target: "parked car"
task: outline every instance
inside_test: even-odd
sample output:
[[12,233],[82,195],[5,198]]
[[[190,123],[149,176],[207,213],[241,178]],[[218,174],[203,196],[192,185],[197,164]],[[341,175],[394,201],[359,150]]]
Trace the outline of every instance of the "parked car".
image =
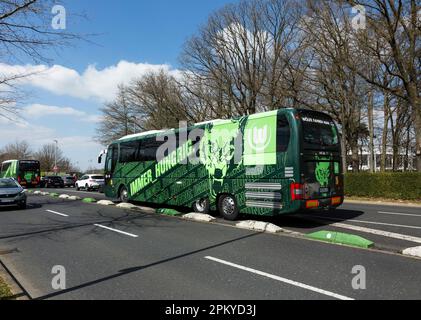
[[4,179],[0,179],[0,206],[17,206],[21,209],[25,209],[27,204],[27,198],[25,190],[19,185],[17,181],[11,178]]
[[64,182],[64,187],[75,187],[76,181],[76,179],[74,177],[70,176],[66,176],[62,177],[62,178]]
[[48,177],[44,177],[41,181],[41,187],[49,188],[51,187],[55,187],[64,188],[64,182],[62,178],[58,176],[46,176]]
[[76,182],[76,188],[77,190],[84,189],[88,191],[95,190],[99,190],[102,185],[103,187],[104,183],[104,176],[96,174],[87,174],[83,176],[77,181]]

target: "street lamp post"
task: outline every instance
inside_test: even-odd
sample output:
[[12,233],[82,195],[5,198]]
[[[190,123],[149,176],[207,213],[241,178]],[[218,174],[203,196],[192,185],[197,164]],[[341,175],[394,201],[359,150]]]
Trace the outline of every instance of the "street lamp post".
[[54,167],[55,175],[57,175],[57,154],[58,144],[58,140],[54,140],[55,144],[55,154],[54,159],[55,157],[54,163],[55,163]]

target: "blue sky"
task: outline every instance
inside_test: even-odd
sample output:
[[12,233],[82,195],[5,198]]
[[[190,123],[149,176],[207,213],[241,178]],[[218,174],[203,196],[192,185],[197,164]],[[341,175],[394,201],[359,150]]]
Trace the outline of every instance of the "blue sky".
[[[129,81],[135,77],[141,76],[144,72],[162,67],[172,70],[179,68],[178,59],[184,43],[202,24],[206,23],[209,14],[232,1],[222,0],[208,0],[204,1],[192,0],[124,0],[120,1],[80,0],[72,0],[64,3],[67,13],[67,31],[82,34],[95,34],[91,39],[97,44],[81,41],[56,53],[52,51],[46,54],[54,59],[51,64],[37,64],[30,60],[24,61],[19,65],[1,63],[0,72],[22,68],[32,70],[42,70],[42,75],[26,81],[22,86],[28,95],[22,105],[23,110],[22,119],[15,123],[0,120],[0,147],[10,142],[25,139],[36,149],[41,145],[57,139],[66,156],[70,158],[84,170],[94,163],[102,147],[93,140],[100,107],[108,100],[112,99],[117,85]],[[79,18],[77,14],[85,14],[87,18]]]

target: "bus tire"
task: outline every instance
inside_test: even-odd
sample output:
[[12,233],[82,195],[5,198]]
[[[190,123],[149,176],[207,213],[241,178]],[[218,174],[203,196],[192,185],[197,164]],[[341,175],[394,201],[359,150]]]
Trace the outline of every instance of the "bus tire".
[[235,197],[231,195],[227,194],[220,196],[218,202],[218,208],[219,212],[223,217],[225,219],[230,221],[234,221],[238,219],[240,214],[237,202]]
[[128,192],[126,187],[124,186],[123,185],[120,189],[119,194],[119,200],[123,203],[127,203],[128,201]]
[[193,208],[194,212],[202,214],[209,214],[210,208],[210,202],[208,198],[204,198],[206,199],[200,199],[194,202],[193,204]]

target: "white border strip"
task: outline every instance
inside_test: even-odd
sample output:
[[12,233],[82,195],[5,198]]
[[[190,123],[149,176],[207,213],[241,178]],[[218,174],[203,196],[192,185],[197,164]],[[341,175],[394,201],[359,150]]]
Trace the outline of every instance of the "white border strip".
[[267,273],[257,270],[236,264],[227,261],[212,257],[208,256],[204,258],[206,259],[226,265],[252,273],[278,281],[295,286],[308,290],[321,294],[341,300],[353,300],[355,299],[345,296],[341,295],[328,291],[311,286],[298,282]]
[[[378,225],[395,227],[404,228],[421,230],[421,227],[419,226],[414,226],[404,225],[385,223],[371,221],[367,221],[350,219],[346,221],[350,223],[352,222],[365,224],[369,224]],[[308,218],[312,218],[312,217],[324,220],[333,221],[343,221],[344,219],[335,218],[318,216],[313,216]]]
[[125,235],[130,236],[128,237],[138,238],[138,236],[136,235],[125,232],[115,229],[107,227],[102,225],[96,224],[94,224],[94,226],[105,229],[111,231],[119,233]]
[[390,215],[407,216],[417,217],[421,217],[421,215],[415,214],[402,213],[388,212],[380,211],[377,213],[381,214]]

